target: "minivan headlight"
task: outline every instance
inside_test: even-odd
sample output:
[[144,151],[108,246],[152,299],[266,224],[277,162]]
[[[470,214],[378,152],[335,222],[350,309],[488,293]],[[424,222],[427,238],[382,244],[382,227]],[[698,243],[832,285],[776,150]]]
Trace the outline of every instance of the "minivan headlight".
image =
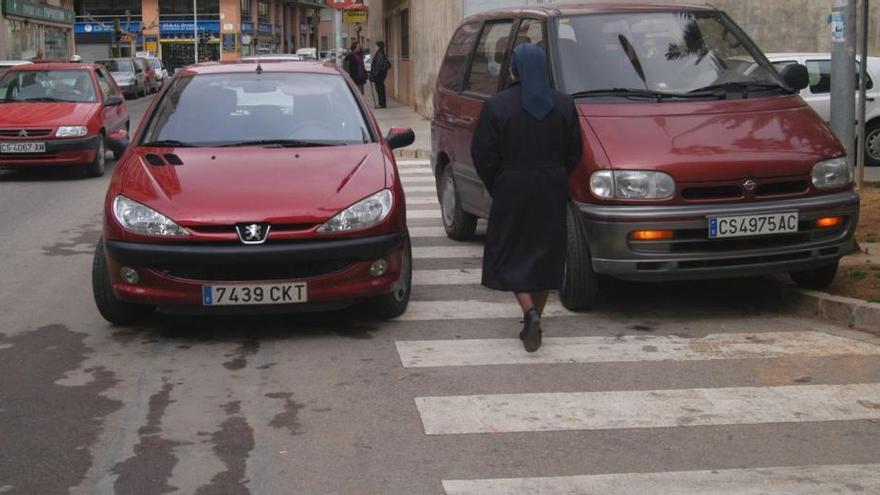
[[812,170],[812,182],[815,187],[819,189],[828,189],[844,187],[852,184],[854,174],[852,169],[849,165],[846,157],[841,157],[819,162],[815,164]]
[[590,181],[590,187],[593,194],[599,198],[608,199],[667,199],[674,195],[676,187],[674,179],[666,173],[653,171],[601,170],[592,174]]
[[383,221],[391,211],[393,204],[393,194],[390,190],[385,189],[360,201],[340,212],[320,227],[317,231],[323,233],[359,230],[371,227]]
[[166,216],[142,204],[120,195],[115,198],[113,204],[114,217],[126,229],[139,234],[155,236],[188,236],[188,232]]
[[83,126],[60,126],[57,130],[55,136],[60,138],[67,137],[81,137],[87,135],[87,127]]

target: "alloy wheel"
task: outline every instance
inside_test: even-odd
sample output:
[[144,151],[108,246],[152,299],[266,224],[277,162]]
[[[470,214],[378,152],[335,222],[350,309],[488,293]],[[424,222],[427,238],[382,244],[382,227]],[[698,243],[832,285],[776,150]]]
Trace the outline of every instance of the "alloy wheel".
[[876,161],[880,161],[880,128],[876,128],[866,136],[865,140],[866,150],[870,157]]

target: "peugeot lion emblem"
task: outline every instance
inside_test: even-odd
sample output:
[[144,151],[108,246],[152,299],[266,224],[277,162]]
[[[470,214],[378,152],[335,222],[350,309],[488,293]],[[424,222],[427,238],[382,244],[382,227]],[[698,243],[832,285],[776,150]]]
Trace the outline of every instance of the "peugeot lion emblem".
[[29,135],[27,131],[25,130],[21,130],[18,134],[19,137],[28,137]]
[[757,188],[757,184],[756,181],[750,179],[750,180],[745,181],[743,184],[744,189],[750,192],[752,192]]
[[251,224],[236,225],[236,230],[242,243],[245,244],[261,244],[266,241],[270,229],[270,225],[264,224],[253,223]]

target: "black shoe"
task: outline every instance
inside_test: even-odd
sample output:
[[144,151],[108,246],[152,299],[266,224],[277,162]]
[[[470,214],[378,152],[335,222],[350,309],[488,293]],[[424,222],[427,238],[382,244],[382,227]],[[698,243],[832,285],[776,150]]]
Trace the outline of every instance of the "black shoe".
[[525,314],[523,329],[520,334],[525,350],[530,353],[536,352],[541,346],[542,337],[541,318],[538,312],[534,308]]

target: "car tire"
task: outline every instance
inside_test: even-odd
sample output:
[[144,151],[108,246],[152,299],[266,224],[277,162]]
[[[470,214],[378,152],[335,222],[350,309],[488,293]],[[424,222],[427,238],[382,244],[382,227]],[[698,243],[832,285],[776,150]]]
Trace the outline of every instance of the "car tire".
[[455,182],[452,165],[447,165],[443,170],[438,186],[442,220],[446,234],[451,239],[458,241],[465,241],[473,238],[476,228],[477,220],[476,216],[463,210]]
[[559,293],[560,299],[564,307],[572,311],[584,311],[592,309],[597,305],[599,293],[599,276],[593,270],[591,253],[589,247],[579,214],[574,207],[569,206],[566,217],[567,240],[563,286]]
[[822,290],[830,286],[836,276],[840,261],[836,261],[831,264],[808,270],[796,271],[790,272],[790,277],[799,288],[814,290]]
[[154,308],[151,306],[128,303],[118,300],[113,292],[107,267],[107,261],[105,256],[103,239],[99,239],[93,260],[92,275],[92,285],[94,299],[99,312],[105,320],[114,325],[125,325],[137,322],[152,312]]
[[104,136],[99,134],[98,145],[94,160],[86,166],[85,171],[87,177],[100,177],[104,175],[106,168],[106,144]]
[[875,120],[867,124],[865,132],[865,166],[880,166],[880,120]]
[[392,293],[376,298],[370,301],[372,313],[376,316],[385,319],[392,319],[400,316],[404,314],[408,305],[412,290],[412,252],[410,240],[406,239],[403,251],[403,260],[401,270],[401,278],[398,285]]

